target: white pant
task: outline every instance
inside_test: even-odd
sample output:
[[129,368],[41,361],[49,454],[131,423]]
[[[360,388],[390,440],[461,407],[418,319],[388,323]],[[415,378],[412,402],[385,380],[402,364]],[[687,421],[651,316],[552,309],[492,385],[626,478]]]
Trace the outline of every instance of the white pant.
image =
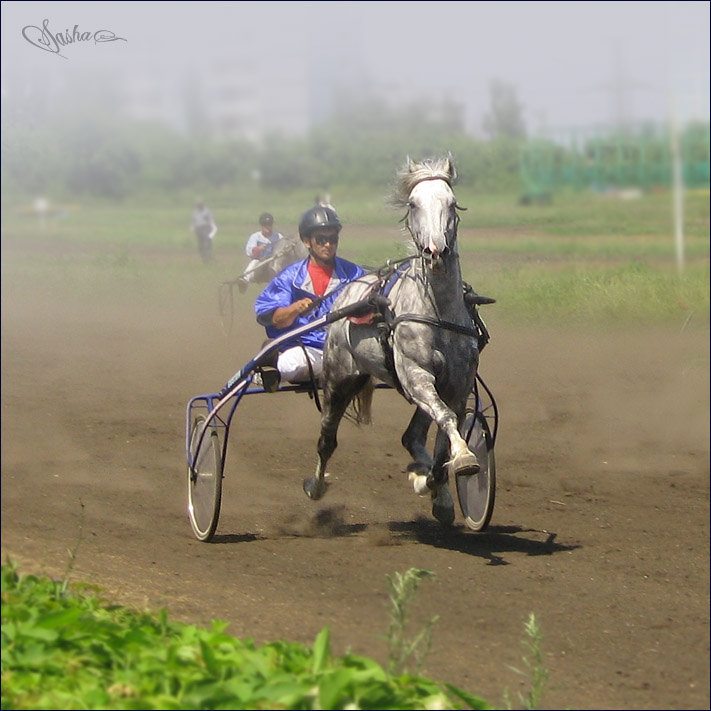
[[248,264],[244,271],[243,275],[243,279],[247,282],[252,282],[254,278],[257,268],[260,264],[262,260],[256,259],[252,259]]
[[277,367],[282,377],[288,381],[293,383],[306,382],[310,380],[310,372],[304,349],[308,355],[314,375],[317,380],[321,377],[322,365],[323,351],[314,347],[306,346],[297,346],[288,349],[278,355]]

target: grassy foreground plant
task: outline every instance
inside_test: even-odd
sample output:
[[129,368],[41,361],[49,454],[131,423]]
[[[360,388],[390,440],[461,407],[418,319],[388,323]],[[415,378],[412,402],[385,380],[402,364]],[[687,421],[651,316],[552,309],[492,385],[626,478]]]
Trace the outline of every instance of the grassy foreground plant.
[[280,641],[257,647],[251,639],[239,640],[225,633],[226,622],[213,621],[209,629],[170,622],[165,611],[153,616],[110,604],[84,590],[45,578],[21,575],[10,561],[2,567],[2,709],[451,709],[460,708],[489,709],[485,701],[449,684],[440,685],[424,677],[390,674],[373,660],[349,653],[335,659],[331,654],[329,629],[324,627],[311,647]]
[[524,694],[519,693],[518,697],[522,708],[528,711],[533,711],[540,708],[540,703],[548,681],[549,673],[543,662],[542,641],[542,634],[534,613],[530,613],[528,620],[524,624],[525,637],[522,642],[523,654],[522,659],[525,669],[518,669],[512,666],[513,670],[527,679],[529,683],[529,690]]
[[408,637],[407,631],[410,608],[422,580],[426,578],[434,578],[435,574],[429,570],[411,568],[403,574],[397,573],[387,576],[391,607],[387,638],[388,644],[388,667],[391,674],[401,674],[408,671],[408,660],[414,659],[413,673],[419,673],[431,643],[432,629],[439,616],[433,616],[415,636]]

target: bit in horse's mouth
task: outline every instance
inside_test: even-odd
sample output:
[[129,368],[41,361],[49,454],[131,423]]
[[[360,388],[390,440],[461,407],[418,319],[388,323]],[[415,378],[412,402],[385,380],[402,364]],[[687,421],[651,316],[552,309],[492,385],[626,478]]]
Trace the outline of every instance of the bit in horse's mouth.
[[438,273],[446,269],[444,258],[450,250],[446,247],[444,251],[434,253],[427,249],[423,250],[423,256],[427,262],[429,262],[431,270]]

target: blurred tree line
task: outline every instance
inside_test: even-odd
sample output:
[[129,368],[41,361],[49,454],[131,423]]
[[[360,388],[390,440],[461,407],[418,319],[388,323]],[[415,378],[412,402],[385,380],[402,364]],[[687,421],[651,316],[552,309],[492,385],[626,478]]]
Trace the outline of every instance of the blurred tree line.
[[417,104],[393,109],[374,97],[356,101],[342,96],[330,117],[302,138],[291,138],[279,134],[267,135],[258,143],[241,140],[217,140],[203,130],[181,132],[164,125],[123,119],[108,90],[101,100],[83,101],[78,90],[51,108],[28,101],[2,103],[2,191],[27,195],[52,194],[91,195],[117,199],[140,193],[167,193],[228,187],[238,189],[245,184],[259,182],[263,187],[279,189],[311,188],[317,191],[330,186],[366,186],[386,189],[392,180],[395,167],[399,167],[408,155],[416,159],[453,153],[460,175],[484,190],[516,190],[518,183],[518,152],[523,137],[521,107],[498,87],[486,128],[488,140],[475,138],[465,132],[460,107],[446,102],[426,115]]
[[[393,178],[394,167],[400,166],[408,154],[414,159],[453,153],[462,182],[486,192],[519,192],[522,187],[522,156],[528,155],[534,142],[527,140],[522,108],[513,87],[497,80],[490,85],[490,109],[484,118],[485,139],[466,133],[458,105],[445,103],[425,115],[419,105],[392,108],[376,98],[355,99],[342,97],[330,117],[301,139],[272,134],[257,143],[241,140],[216,140],[203,131],[182,133],[163,124],[140,123],[121,118],[119,113],[93,103],[77,101],[76,95],[49,110],[28,102],[2,102],[2,182],[4,194],[95,196],[118,199],[138,194],[175,193],[223,188],[236,189],[256,182],[267,188],[286,190],[306,187],[316,191],[331,186],[367,186],[385,191]],[[708,126],[691,128],[703,140],[687,141],[691,151],[703,152],[708,167]],[[565,163],[566,148],[558,144],[550,146],[558,162]],[[650,150],[668,151],[666,146],[651,146]]]

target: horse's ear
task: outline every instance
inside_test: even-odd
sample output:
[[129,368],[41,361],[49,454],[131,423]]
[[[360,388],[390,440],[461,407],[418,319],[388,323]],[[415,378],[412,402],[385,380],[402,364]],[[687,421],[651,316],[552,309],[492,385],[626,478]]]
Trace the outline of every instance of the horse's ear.
[[414,171],[414,165],[409,155],[409,153],[406,157],[406,167],[407,171],[411,173],[412,172]]
[[457,178],[457,174],[456,169],[454,165],[452,153],[448,151],[447,158],[447,171],[450,177],[450,182],[454,182]]

